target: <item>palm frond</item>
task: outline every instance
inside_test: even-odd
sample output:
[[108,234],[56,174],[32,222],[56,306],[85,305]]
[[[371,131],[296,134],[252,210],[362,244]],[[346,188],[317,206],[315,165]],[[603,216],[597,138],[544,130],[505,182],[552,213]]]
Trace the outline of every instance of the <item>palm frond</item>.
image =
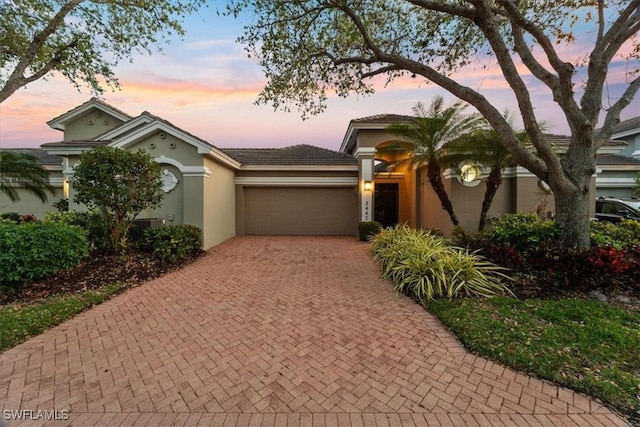
[[43,203],[47,201],[47,192],[54,194],[56,193],[49,183],[49,174],[39,163],[35,157],[29,154],[12,151],[6,151],[0,151],[0,192],[3,192],[13,202],[20,200],[18,189],[22,188],[39,198]]

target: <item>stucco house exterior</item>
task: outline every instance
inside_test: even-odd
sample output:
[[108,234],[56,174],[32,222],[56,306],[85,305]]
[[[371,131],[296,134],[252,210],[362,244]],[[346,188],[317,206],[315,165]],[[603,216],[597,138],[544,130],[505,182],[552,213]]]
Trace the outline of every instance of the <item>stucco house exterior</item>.
[[598,169],[596,181],[597,196],[602,197],[614,197],[627,198],[632,196],[633,189],[635,185],[635,180],[640,170],[640,116],[620,122],[614,129],[612,139],[620,142],[620,148],[617,152],[609,154],[602,154],[597,157],[597,163]]
[[[140,218],[163,218],[167,224],[190,224],[202,228],[205,249],[237,235],[259,234],[310,235],[356,235],[358,222],[376,220],[386,225],[405,222],[414,227],[437,228],[450,235],[453,226],[427,181],[424,170],[388,170],[385,165],[390,159],[378,156],[376,148],[392,139],[385,130],[388,124],[411,120],[411,116],[381,115],[351,120],[338,152],[305,144],[280,148],[247,149],[243,148],[221,149],[146,111],[134,117],[96,98],[85,103],[49,121],[48,126],[63,132],[62,141],[42,144],[40,149],[16,150],[34,154],[49,172],[56,192],[45,205],[29,194],[22,193],[20,202],[12,203],[0,193],[0,212],[15,212],[43,217],[47,211],[55,210],[52,204],[63,198],[69,199],[69,209],[83,209],[74,203],[73,172],[80,154],[99,144],[130,150],[146,149],[161,166],[165,195],[162,207],[141,213]],[[553,212],[553,199],[545,185],[524,168],[515,167],[503,171],[504,182],[494,200],[489,217],[520,211]],[[483,177],[487,172],[477,163],[468,169],[464,166],[445,170],[444,182],[462,226],[471,231],[476,230],[484,191]],[[614,141],[602,149],[603,155],[614,155],[632,143]],[[554,136],[559,147],[566,142],[566,137]],[[634,150],[640,150],[640,141]]]
[[55,210],[52,204],[63,198],[69,198],[69,209],[83,209],[75,203],[72,182],[73,169],[81,154],[97,145],[107,145],[129,150],[145,149],[161,166],[165,195],[161,208],[143,212],[139,218],[163,218],[167,224],[191,224],[203,229],[203,248],[209,248],[235,235],[252,234],[300,234],[355,235],[358,221],[357,202],[358,173],[356,160],[350,155],[307,145],[273,149],[234,149],[222,150],[199,138],[148,112],[133,117],[98,99],[93,99],[49,121],[48,126],[63,132],[62,141],[42,144],[40,150],[17,150],[35,155],[51,173],[51,183],[57,193],[44,205],[37,198],[22,192],[20,202],[10,203],[5,195],[0,195],[0,212],[17,212],[21,214],[34,214],[41,219],[47,211]]

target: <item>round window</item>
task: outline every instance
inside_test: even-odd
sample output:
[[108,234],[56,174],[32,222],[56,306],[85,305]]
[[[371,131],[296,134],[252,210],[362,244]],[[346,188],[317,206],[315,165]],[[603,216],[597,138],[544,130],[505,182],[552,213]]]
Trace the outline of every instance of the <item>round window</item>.
[[460,174],[461,180],[465,183],[470,183],[475,181],[479,179],[480,175],[480,171],[478,167],[474,164],[470,163],[464,163],[460,168]]

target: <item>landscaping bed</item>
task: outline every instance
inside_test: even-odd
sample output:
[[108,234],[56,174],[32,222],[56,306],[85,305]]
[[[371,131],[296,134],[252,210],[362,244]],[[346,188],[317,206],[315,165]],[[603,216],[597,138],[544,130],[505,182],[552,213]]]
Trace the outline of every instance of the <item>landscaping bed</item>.
[[0,330],[0,352],[16,345],[55,326],[125,290],[184,267],[203,255],[205,251],[199,251],[173,261],[163,261],[146,253],[135,252],[119,255],[104,253],[95,253],[75,267],[55,274],[31,284],[18,288],[16,292],[8,292],[0,293],[0,322],[3,326]]
[[124,287],[130,287],[179,269],[201,256],[205,252],[200,252],[172,262],[163,261],[146,253],[134,252],[121,255],[97,252],[92,254],[77,266],[52,275],[46,278],[20,288],[15,292],[0,293],[0,306],[13,303],[28,304],[41,301],[55,295],[66,294],[90,290],[99,290],[116,283]]
[[473,235],[461,233],[452,240],[443,238],[436,230],[415,230],[405,226],[382,230],[373,238],[370,250],[374,259],[380,263],[382,276],[392,282],[395,290],[406,294],[437,316],[468,349],[475,354],[592,396],[626,417],[634,425],[640,426],[640,270],[640,224],[626,223],[616,227],[595,223],[592,228],[592,247],[584,250],[563,249],[557,245],[557,231],[553,224],[530,215],[512,215],[495,224],[493,233]]

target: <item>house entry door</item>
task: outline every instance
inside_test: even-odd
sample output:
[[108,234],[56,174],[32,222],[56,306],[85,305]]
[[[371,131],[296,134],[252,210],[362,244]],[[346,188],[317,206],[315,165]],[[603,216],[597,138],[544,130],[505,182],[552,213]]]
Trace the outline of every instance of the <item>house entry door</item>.
[[399,187],[397,183],[375,183],[374,206],[374,220],[380,222],[383,227],[390,227],[396,225],[398,222],[398,189]]

